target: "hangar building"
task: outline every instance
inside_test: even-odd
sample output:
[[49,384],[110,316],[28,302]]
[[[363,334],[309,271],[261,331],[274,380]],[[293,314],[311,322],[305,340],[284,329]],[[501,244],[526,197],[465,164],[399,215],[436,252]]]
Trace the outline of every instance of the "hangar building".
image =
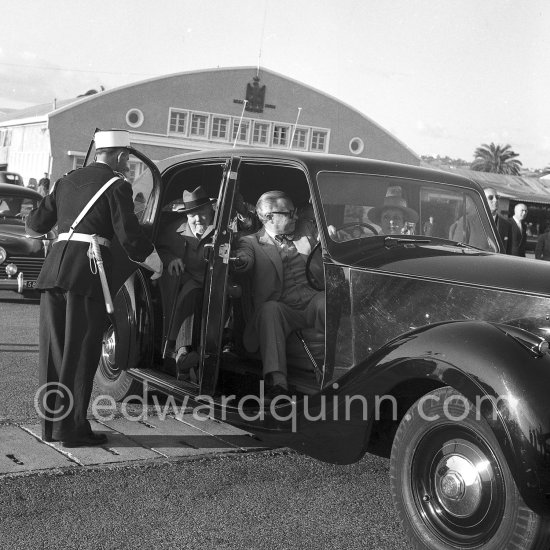
[[[120,128],[129,130],[132,144],[152,159],[157,160],[188,151],[233,146],[265,147],[345,154],[419,165],[420,158],[399,140],[362,113],[330,96],[309,86],[264,68],[240,67],[195,71],[163,76],[134,83],[88,96],[20,110],[0,116],[0,169],[21,173],[26,184],[31,177],[40,178],[47,171],[53,181],[68,171],[82,165],[91,137],[96,129]],[[140,172],[140,165],[132,166],[134,174]]]

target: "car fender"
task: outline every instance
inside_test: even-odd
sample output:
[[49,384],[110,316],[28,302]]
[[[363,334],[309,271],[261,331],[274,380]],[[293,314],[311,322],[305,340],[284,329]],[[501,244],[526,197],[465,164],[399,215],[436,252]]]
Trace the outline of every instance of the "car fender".
[[140,366],[147,367],[152,364],[153,354],[152,336],[153,332],[153,321],[150,292],[146,281],[140,269],[138,269],[127,279],[116,295],[114,302],[114,313],[111,319],[114,321],[117,337],[115,355],[116,366],[124,370]]
[[[454,321],[427,326],[394,339],[367,360],[339,380],[337,394],[342,396],[364,395],[369,403],[369,417],[377,416],[373,405],[385,396],[391,395],[395,387],[413,387],[412,381],[430,382],[440,386],[451,386],[476,406],[480,415],[486,420],[497,439],[524,500],[532,507],[548,509],[550,489],[550,402],[547,395],[550,384],[550,356],[546,353],[538,353],[528,349],[518,336],[530,336],[518,328],[475,321]],[[368,436],[363,438],[365,453]]]

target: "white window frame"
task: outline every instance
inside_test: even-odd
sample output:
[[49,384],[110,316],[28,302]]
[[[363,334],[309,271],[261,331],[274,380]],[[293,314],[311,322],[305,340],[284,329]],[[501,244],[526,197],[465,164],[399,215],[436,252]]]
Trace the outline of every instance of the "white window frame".
[[[317,128],[311,128],[309,144],[310,150],[313,152],[318,152],[323,153],[328,151],[329,135],[329,131],[325,129]],[[316,134],[324,134],[324,140],[323,149],[316,146],[314,148],[314,141],[316,137]]]
[[[245,118],[241,119],[237,117],[232,118],[231,135],[231,142],[234,143],[236,134],[239,128],[239,124],[241,123],[240,134],[237,138],[237,143],[249,143],[250,139],[252,123],[253,119]],[[243,134],[243,127],[244,129],[244,133],[246,137],[242,140],[239,136]]]
[[[232,126],[231,125],[231,117],[224,115],[215,114],[211,114],[211,122],[210,137],[212,140],[221,141],[227,142],[230,138]],[[226,137],[215,136],[214,131],[215,125],[217,120],[222,120],[226,122]]]
[[[181,109],[170,108],[169,112],[168,125],[168,135],[173,135],[178,136],[187,135],[189,123],[190,116],[189,111]],[[177,114],[185,116],[185,121],[183,127],[184,127],[183,131],[173,130],[171,129],[172,123],[172,114]],[[179,127],[179,120],[178,125]]]
[[[288,148],[291,135],[291,125],[283,123],[274,123],[272,133],[272,144],[273,148]],[[282,133],[284,130],[286,135],[284,142],[285,143],[281,143],[281,137],[278,133],[278,132]]]
[[[309,140],[310,128],[301,126],[295,127],[297,128],[292,127],[292,142],[291,149],[298,150],[308,150]],[[304,138],[302,146],[296,145],[294,143],[296,136],[300,132],[304,132]]]
[[[210,127],[210,113],[206,112],[192,111],[189,118],[188,134],[190,138],[197,139],[208,139],[209,135]],[[204,133],[198,134],[193,132],[193,127],[194,117],[204,117]]]
[[[270,140],[272,132],[272,123],[264,120],[254,120],[252,133],[251,140],[252,144],[260,146],[264,146],[268,147],[270,144]],[[256,128],[260,126],[265,127],[265,141],[259,141],[255,140]]]

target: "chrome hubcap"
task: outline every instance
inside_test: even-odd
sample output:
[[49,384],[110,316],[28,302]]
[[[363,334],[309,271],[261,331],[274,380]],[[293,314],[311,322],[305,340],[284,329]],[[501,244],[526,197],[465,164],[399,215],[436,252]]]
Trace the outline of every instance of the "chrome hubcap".
[[116,343],[114,331],[113,331],[112,326],[105,335],[103,342],[102,352],[102,356],[104,363],[113,366],[115,363],[115,353]]
[[449,454],[440,460],[435,470],[435,488],[439,501],[447,512],[457,517],[467,517],[472,515],[478,507],[481,501],[483,489],[479,470],[479,466],[461,454]]

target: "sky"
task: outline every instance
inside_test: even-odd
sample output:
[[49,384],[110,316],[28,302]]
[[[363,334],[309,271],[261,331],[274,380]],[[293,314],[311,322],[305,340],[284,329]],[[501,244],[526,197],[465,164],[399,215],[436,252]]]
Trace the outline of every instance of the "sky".
[[0,0],[3,22],[0,37],[0,108],[18,108],[73,97],[101,86],[108,89],[158,76],[217,67],[261,66],[301,82],[337,98],[372,119],[420,155],[447,156],[472,161],[475,149],[484,143],[510,144],[526,168],[536,169],[550,166],[550,1],[546,0],[47,0]]

